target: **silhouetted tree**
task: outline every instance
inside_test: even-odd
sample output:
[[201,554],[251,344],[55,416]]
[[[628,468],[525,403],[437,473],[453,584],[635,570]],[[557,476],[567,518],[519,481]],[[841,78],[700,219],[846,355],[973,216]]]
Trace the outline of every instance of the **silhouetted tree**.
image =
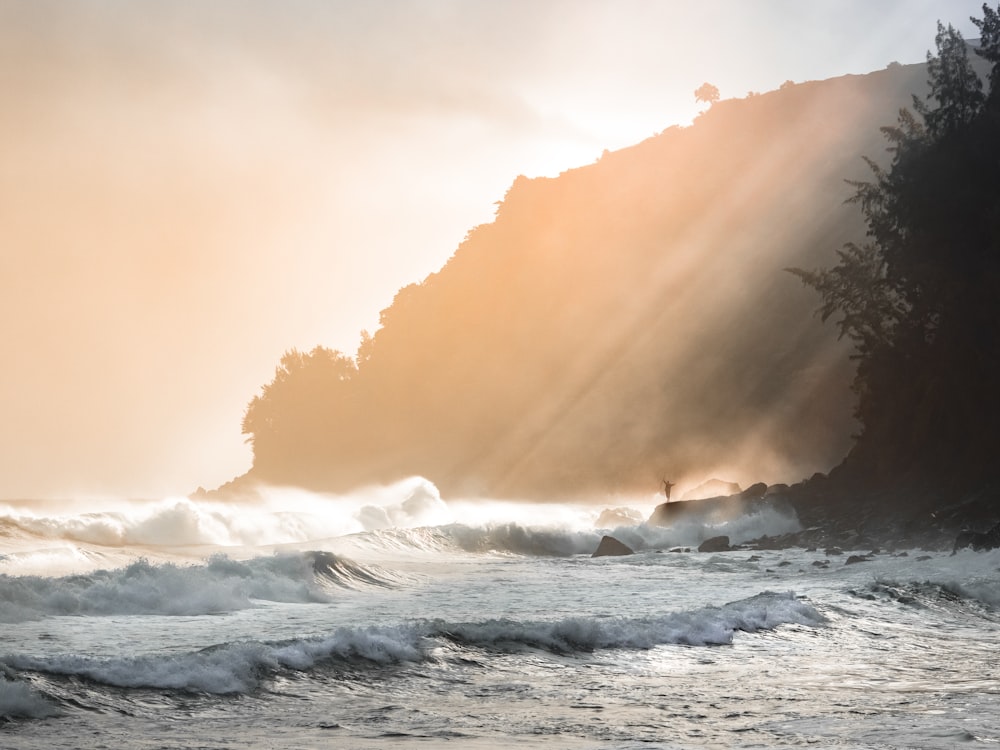
[[[926,102],[913,97],[919,119],[903,109],[896,126],[881,129],[889,142],[890,164],[885,170],[869,159],[873,180],[851,183],[867,224],[868,243],[846,245],[835,267],[817,271],[790,270],[819,292],[824,302],[818,311],[824,320],[837,313],[840,333],[855,342],[857,414],[863,429],[851,454],[854,467],[874,479],[893,481],[917,480],[950,487],[977,482],[997,472],[993,467],[1000,442],[1000,400],[994,390],[1000,376],[1000,149],[996,116],[985,110],[982,85],[969,64],[966,45],[957,31],[938,23],[937,54],[928,58],[930,92]],[[995,63],[991,80],[996,82],[999,57],[997,14],[984,6],[985,18],[977,23],[988,39],[982,55]]]
[[929,107],[926,102],[914,96],[914,108],[923,118],[930,136],[936,138],[965,127],[981,109],[984,101],[981,81],[973,69],[968,58],[968,48],[960,33],[950,25],[945,28],[939,21],[935,40],[938,55],[927,54],[930,91],[926,99],[936,102],[936,107]]
[[1000,14],[984,3],[982,7],[983,13],[983,19],[970,18],[980,31],[980,47],[976,51],[979,56],[993,64],[989,82],[989,97],[995,108],[1000,108],[1000,56]]
[[317,462],[338,443],[332,437],[344,416],[343,407],[351,401],[344,398],[344,389],[349,387],[357,371],[355,360],[337,351],[318,346],[307,354],[293,349],[285,353],[275,371],[275,376],[247,406],[241,429],[253,447],[255,466],[267,472],[282,474],[312,472]]
[[720,99],[720,94],[718,88],[708,82],[702,84],[699,88],[695,90],[694,95],[697,102],[704,102],[709,104],[713,104]]

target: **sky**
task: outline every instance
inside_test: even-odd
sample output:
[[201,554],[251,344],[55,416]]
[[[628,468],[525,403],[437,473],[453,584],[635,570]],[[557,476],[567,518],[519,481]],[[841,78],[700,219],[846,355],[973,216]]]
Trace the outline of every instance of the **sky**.
[[775,89],[785,81],[815,80],[923,61],[940,18],[973,39],[981,3],[962,0],[659,0],[508,0],[496,3],[450,0],[78,0],[0,0],[0,499],[129,496],[151,498],[215,487],[248,470],[252,456],[239,430],[243,412],[288,349],[322,345],[354,354],[362,330],[372,331],[397,290],[439,269],[473,226],[487,223],[516,176],[554,176],[697,116],[694,89],[709,81],[727,98]]

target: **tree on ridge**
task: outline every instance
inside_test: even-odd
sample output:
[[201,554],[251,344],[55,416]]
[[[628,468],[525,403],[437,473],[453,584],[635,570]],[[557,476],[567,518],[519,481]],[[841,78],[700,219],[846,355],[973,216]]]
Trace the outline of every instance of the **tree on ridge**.
[[697,102],[704,102],[711,105],[718,101],[720,97],[719,89],[715,86],[707,82],[702,84],[699,88],[695,90],[694,95]]

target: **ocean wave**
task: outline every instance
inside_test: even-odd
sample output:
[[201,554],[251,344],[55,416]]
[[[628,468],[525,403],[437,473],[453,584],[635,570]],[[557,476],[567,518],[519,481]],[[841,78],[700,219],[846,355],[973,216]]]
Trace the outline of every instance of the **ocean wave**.
[[59,713],[58,708],[24,681],[10,680],[0,674],[0,718],[7,719],[14,719],[25,718],[32,719],[53,716]]
[[454,541],[447,531],[448,526],[439,527],[429,526],[413,528],[388,528],[354,534],[347,538],[346,546],[352,547],[360,552],[393,553],[413,553],[432,554],[454,552],[458,549]]
[[677,644],[697,646],[723,645],[730,644],[736,632],[754,632],[773,629],[783,624],[820,625],[826,619],[809,604],[791,593],[781,594],[766,592],[750,598],[720,606],[670,614],[655,618],[633,618],[613,617],[605,618],[573,617],[552,622],[532,621],[493,620],[480,623],[449,625],[441,623],[438,627],[440,633],[458,643],[487,648],[537,648],[558,653],[586,652],[611,648],[646,649],[662,644]]
[[304,552],[274,555],[239,561],[220,554],[212,557],[203,565],[182,566],[171,563],[156,565],[142,559],[121,568],[63,577],[19,576],[0,575],[0,622],[11,623],[35,620],[54,615],[196,615],[226,612],[253,607],[255,600],[295,603],[321,603],[330,601],[334,589],[397,585],[404,579],[375,565],[362,565],[327,552]]
[[423,660],[427,657],[421,649],[422,632],[413,625],[394,628],[340,629],[328,637],[301,639],[272,643],[249,641],[221,645],[186,654],[154,655],[109,658],[75,654],[65,654],[43,657],[11,654],[0,659],[9,669],[80,678],[115,687],[167,689],[198,693],[221,694],[247,693],[258,687],[265,679],[281,670],[306,671],[325,661],[334,660],[340,662],[362,661],[378,665]]
[[594,531],[584,531],[560,528],[533,527],[510,522],[475,526],[460,524],[452,524],[441,529],[457,548],[469,552],[498,552],[534,556],[571,556],[577,554],[592,553],[601,539],[601,534]]
[[407,528],[448,523],[454,518],[432,483],[420,477],[412,477],[388,486],[364,488],[345,496],[317,494],[291,488],[261,487],[254,497],[236,500],[177,497],[154,501],[138,500],[109,500],[101,510],[80,512],[80,503],[34,503],[27,506],[0,505],[0,535],[22,540],[55,540],[109,547],[136,546],[255,546],[279,544],[296,544],[390,527]]
[[632,526],[622,526],[612,529],[578,529],[563,527],[532,526],[514,522],[488,524],[475,526],[457,523],[441,527],[439,531],[450,539],[455,546],[467,552],[499,552],[533,556],[569,556],[593,553],[605,533],[609,533],[635,551],[661,550],[681,546],[696,546],[706,539],[720,535],[728,535],[735,544],[766,535],[776,535],[799,530],[800,524],[795,516],[770,508],[763,508],[758,511],[722,522],[711,522],[707,519],[692,517],[679,520],[672,526],[655,526],[644,523]]
[[994,579],[976,579],[961,581],[951,579],[916,581],[902,583],[890,580],[878,580],[873,582],[860,592],[852,591],[856,596],[869,599],[888,599],[904,605],[928,609],[951,609],[957,606],[967,607],[973,605],[979,608],[986,607],[984,611],[994,613],[1000,606],[1000,581]]
[[790,593],[766,592],[740,601],[652,618],[576,617],[552,621],[489,620],[471,623],[451,623],[443,620],[415,621],[394,626],[342,628],[327,636],[273,642],[246,641],[221,645],[186,654],[154,654],[116,658],[69,654],[46,656],[11,654],[0,659],[9,669],[85,679],[115,687],[164,689],[216,694],[248,693],[281,671],[307,671],[322,665],[366,664],[382,666],[413,662],[446,660],[456,649],[463,652],[457,658],[467,658],[469,650],[506,652],[537,649],[558,654],[588,653],[600,649],[646,649],[665,644],[704,646],[731,644],[735,633],[769,630],[788,624],[819,626],[826,620],[808,603]]
[[[608,529],[594,527],[600,515],[593,506],[574,504],[537,504],[481,500],[443,501],[434,485],[423,478],[413,477],[387,487],[370,487],[345,496],[329,496],[285,488],[261,488],[259,497],[225,501],[202,498],[172,498],[156,501],[109,501],[103,510],[81,512],[81,505],[37,504],[26,506],[0,506],[0,535],[15,541],[7,558],[0,556],[0,570],[31,572],[51,570],[53,565],[64,572],[92,570],[140,554],[159,555],[173,548],[187,549],[193,547],[254,548],[277,545],[328,547],[328,540],[374,553],[496,552],[535,556],[568,556],[593,553],[604,533],[611,533],[636,551],[698,545],[711,536],[726,535],[735,543],[766,535],[776,535],[800,528],[794,516],[768,507],[736,518],[721,520],[691,511],[666,528],[641,523]],[[631,511],[621,517],[640,518],[647,514]]]

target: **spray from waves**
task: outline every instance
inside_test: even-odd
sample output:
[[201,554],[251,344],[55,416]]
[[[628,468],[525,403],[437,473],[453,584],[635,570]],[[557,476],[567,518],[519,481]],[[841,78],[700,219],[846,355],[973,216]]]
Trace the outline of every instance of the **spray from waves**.
[[[37,507],[0,506],[0,532],[12,541],[7,556],[0,558],[0,570],[11,572],[85,571],[122,564],[139,556],[163,558],[172,549],[188,555],[194,547],[256,548],[280,545],[327,547],[326,541],[337,538],[347,551],[381,553],[462,551],[564,556],[593,553],[603,532],[610,532],[637,551],[696,545],[708,537],[726,534],[736,543],[768,534],[780,534],[800,528],[794,516],[768,509],[720,523],[688,512],[671,527],[652,527],[644,524],[597,530],[595,507],[564,503],[538,504],[479,499],[443,501],[434,485],[421,477],[414,477],[387,487],[370,487],[345,496],[329,496],[291,489],[262,487],[252,499],[220,501],[195,498],[110,503],[104,510],[79,512],[80,508],[63,508],[63,514],[39,513]],[[633,517],[647,516],[634,510]]]
[[777,535],[799,530],[800,526],[796,517],[772,508],[763,508],[756,512],[725,521],[712,523],[696,517],[686,517],[669,527],[654,526],[642,524],[600,530],[545,526],[528,526],[514,522],[470,526],[463,524],[453,524],[440,529],[441,533],[447,535],[458,548],[470,552],[496,552],[535,556],[568,556],[593,553],[605,533],[609,533],[636,551],[660,550],[682,546],[696,546],[706,539],[720,535],[729,536],[733,543],[740,543],[766,535]]
[[100,658],[71,654],[41,657],[12,653],[0,659],[9,669],[58,677],[84,678],[105,685],[126,688],[148,688],[217,694],[249,693],[277,674],[308,671],[321,666],[382,666],[413,662],[446,662],[449,658],[466,659],[470,650],[509,652],[539,650],[566,655],[589,653],[599,649],[647,649],[663,644],[709,646],[730,644],[736,632],[752,633],[791,624],[815,627],[825,623],[824,616],[792,593],[780,594],[766,592],[741,601],[653,618],[571,618],[549,622],[493,620],[476,623],[450,623],[442,620],[416,621],[392,627],[342,628],[327,636],[268,643],[253,641],[226,644],[186,654]]
[[371,487],[343,496],[322,495],[301,490],[281,488],[261,488],[256,497],[243,501],[217,501],[200,498],[173,498],[157,501],[106,501],[104,510],[79,512],[72,505],[59,514],[38,512],[37,503],[30,506],[0,506],[0,530],[7,536],[62,540],[112,547],[132,546],[257,546],[299,543],[392,527],[403,528],[438,525],[455,520],[433,484],[419,477],[414,477],[387,487]]
[[395,586],[404,578],[376,566],[358,564],[328,552],[282,554],[239,561],[220,555],[213,556],[203,565],[181,566],[170,563],[154,565],[145,560],[138,560],[122,568],[56,578],[0,575],[0,623],[14,623],[41,619],[47,616],[70,615],[98,616],[151,614],[166,615],[196,615],[221,613],[253,607],[256,600],[295,603],[329,603],[335,589]]
[[[765,536],[775,536],[800,531],[802,527],[793,509],[770,506],[762,506],[752,512],[724,520],[718,520],[711,514],[687,513],[667,527],[650,527],[643,524],[641,536],[647,547],[654,545],[660,548],[671,546],[696,546],[709,538],[722,535],[729,536],[732,543],[738,544]],[[629,535],[626,529],[624,535]]]
[[55,705],[25,682],[14,679],[9,679],[0,673],[0,719],[18,719],[22,718],[35,719],[58,715],[59,711]]

